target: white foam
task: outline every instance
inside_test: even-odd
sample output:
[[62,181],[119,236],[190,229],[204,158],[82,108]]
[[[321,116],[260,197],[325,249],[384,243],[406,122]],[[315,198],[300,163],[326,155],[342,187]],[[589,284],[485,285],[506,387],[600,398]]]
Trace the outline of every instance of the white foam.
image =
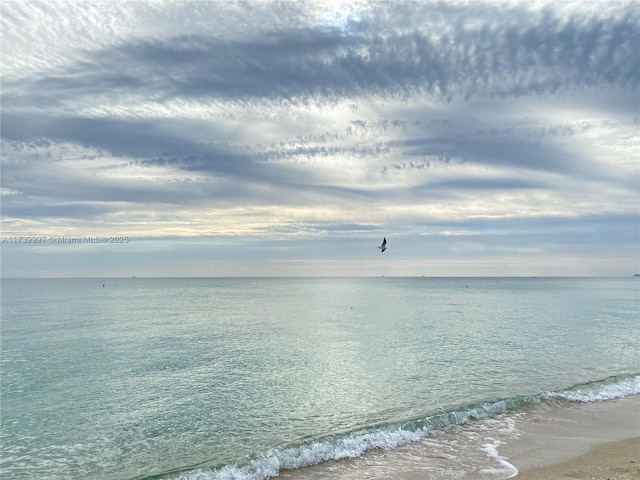
[[500,468],[487,468],[481,469],[481,473],[496,475],[502,478],[513,478],[519,473],[516,467],[499,454],[498,447],[503,443],[499,440],[489,437],[485,439],[491,441],[491,443],[483,444],[481,448],[488,456],[496,461],[500,466]]
[[[456,425],[464,425],[476,420],[487,422],[495,429],[494,423],[501,422],[500,433],[515,435],[515,418],[511,416],[491,421],[494,416],[509,410],[510,401],[498,401],[460,411],[456,411],[435,415],[424,420],[420,428],[408,428],[400,426],[392,429],[383,429],[355,432],[346,436],[320,440],[304,445],[283,449],[274,449],[242,465],[228,465],[216,470],[197,470],[184,473],[176,480],[260,480],[277,476],[281,470],[303,468],[327,461],[359,457],[366,452],[374,450],[387,450],[422,439],[430,432]],[[550,392],[539,396],[527,398],[525,403],[536,402],[543,398],[551,399],[556,398],[580,402],[592,402],[614,399],[640,393],[640,375],[607,383],[602,383],[579,387],[559,392]],[[490,442],[483,445],[482,450],[497,463],[498,467],[481,470],[486,474],[499,476],[503,478],[511,478],[517,475],[518,469],[497,453],[501,442],[491,437],[486,437]]]
[[307,445],[286,449],[274,449],[242,466],[229,465],[217,470],[198,470],[185,473],[179,476],[177,480],[260,480],[270,477],[277,476],[281,469],[291,469],[307,467],[329,460],[338,460],[359,457],[365,452],[378,449],[387,450],[421,439],[428,433],[426,428],[411,431],[400,428],[393,430],[380,430],[368,432],[358,432],[348,436],[331,441],[317,441]]
[[622,398],[631,395],[640,394],[640,375],[620,380],[614,383],[589,386],[568,390],[561,392],[551,392],[547,394],[547,398],[562,398],[570,401],[587,403]]

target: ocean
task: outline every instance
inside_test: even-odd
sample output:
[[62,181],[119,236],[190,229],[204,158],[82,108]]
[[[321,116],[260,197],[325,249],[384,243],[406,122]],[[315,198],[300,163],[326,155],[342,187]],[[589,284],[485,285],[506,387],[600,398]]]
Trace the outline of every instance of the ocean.
[[192,480],[291,478],[344,478],[358,478],[356,465],[376,464],[382,452],[403,452],[403,463],[377,464],[381,478],[392,478],[394,470],[418,462],[425,478],[510,478],[515,469],[501,453],[499,446],[517,434],[517,417],[535,408],[538,415],[586,402],[603,402],[640,393],[640,280],[630,278],[132,278],[128,279],[3,279],[1,301],[1,424],[0,477],[4,479],[169,479]]

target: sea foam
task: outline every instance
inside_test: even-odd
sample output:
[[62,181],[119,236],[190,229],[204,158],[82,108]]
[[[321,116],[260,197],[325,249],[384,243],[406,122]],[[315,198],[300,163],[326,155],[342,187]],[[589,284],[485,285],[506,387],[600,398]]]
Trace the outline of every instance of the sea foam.
[[591,402],[611,400],[621,398],[632,395],[640,394],[640,374],[634,376],[621,378],[617,377],[602,381],[578,386],[559,392],[549,392],[546,397],[552,399],[556,398],[563,399],[575,402],[583,402],[587,403]]
[[[517,397],[434,414],[423,419],[413,420],[402,424],[357,431],[341,436],[330,437],[301,445],[271,450],[250,460],[245,465],[229,465],[213,470],[197,470],[183,473],[177,480],[261,480],[278,475],[280,471],[307,467],[331,460],[339,460],[358,457],[369,451],[380,450],[389,450],[408,443],[418,441],[433,432],[445,430],[453,426],[466,424],[473,421],[488,419],[524,406],[557,399],[575,402],[590,402],[612,400],[640,393],[640,374],[628,377],[614,377],[598,382],[573,387],[566,390],[548,392],[538,395]],[[517,474],[517,469],[498,454],[499,441],[489,438],[491,442],[484,445],[482,449],[500,465],[500,469],[485,473],[498,473],[502,476],[512,477]]]

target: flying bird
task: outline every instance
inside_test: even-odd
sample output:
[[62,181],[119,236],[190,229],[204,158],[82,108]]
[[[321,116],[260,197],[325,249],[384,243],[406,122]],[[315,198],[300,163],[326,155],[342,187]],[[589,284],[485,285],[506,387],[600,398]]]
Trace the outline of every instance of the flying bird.
[[386,237],[384,237],[381,246],[377,247],[377,248],[381,250],[381,254],[382,253],[386,250],[386,246],[387,240],[386,242]]

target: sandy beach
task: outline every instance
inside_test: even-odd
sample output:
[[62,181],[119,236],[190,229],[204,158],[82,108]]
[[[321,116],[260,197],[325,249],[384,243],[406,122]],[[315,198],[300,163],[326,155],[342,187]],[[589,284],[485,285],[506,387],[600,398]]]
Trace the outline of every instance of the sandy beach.
[[592,448],[589,452],[581,456],[559,464],[534,469],[519,473],[515,478],[520,480],[635,480],[640,479],[640,437],[609,443]]
[[640,394],[625,398],[606,402],[577,405],[554,412],[551,407],[544,415],[526,416],[518,423],[522,433],[518,439],[505,445],[500,451],[520,472],[515,478],[527,480],[559,480],[563,479],[602,480],[623,480],[640,479]]

